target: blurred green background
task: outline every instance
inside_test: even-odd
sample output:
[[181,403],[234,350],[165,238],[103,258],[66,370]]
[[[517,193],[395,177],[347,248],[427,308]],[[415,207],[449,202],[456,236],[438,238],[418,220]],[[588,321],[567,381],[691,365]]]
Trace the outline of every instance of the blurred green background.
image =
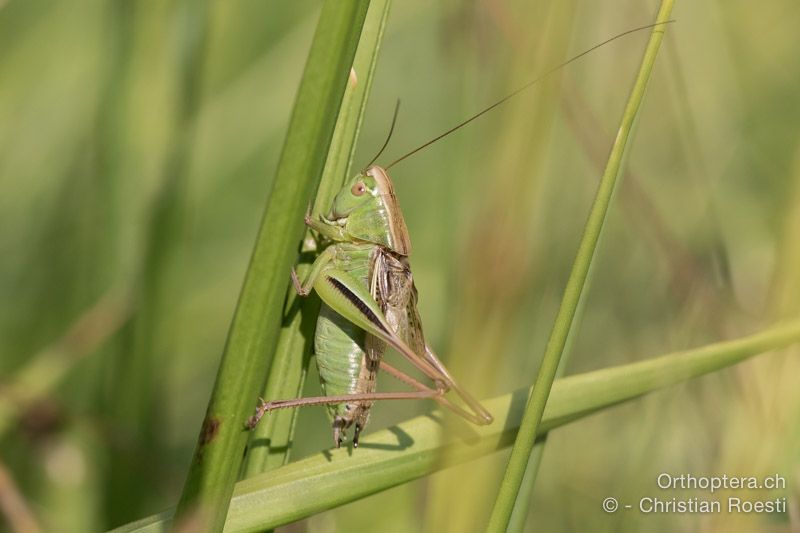
[[[319,9],[318,1],[11,1],[0,5],[0,494],[18,492],[45,531],[92,531],[116,526],[175,505],[185,476],[280,149]],[[797,1],[678,2],[650,84],[583,307],[581,325],[572,340],[567,373],[591,370],[749,333],[800,310],[800,73]],[[479,121],[395,167],[392,174],[414,245],[412,260],[426,334],[457,378],[482,398],[532,383],[590,204],[646,41],[644,32],[602,48]],[[531,531],[785,531],[800,527],[800,364],[796,350],[758,359],[589,418],[553,433],[548,442],[527,527]],[[561,61],[621,31],[653,21],[654,1],[402,0],[392,8],[355,164],[364,165],[383,141],[396,98],[403,101],[397,128],[383,165]],[[472,531],[485,523],[507,455],[503,452],[286,527],[286,531]],[[790,512],[768,516],[604,514],[599,504],[607,495],[631,502],[643,496],[705,496],[691,491],[663,494],[654,482],[661,471],[677,474],[783,475],[787,490],[751,497],[788,497]],[[330,446],[330,428],[322,408],[302,411],[292,457],[302,457]],[[369,429],[381,428],[432,408],[430,402],[376,405]],[[313,368],[305,394],[319,393]]]

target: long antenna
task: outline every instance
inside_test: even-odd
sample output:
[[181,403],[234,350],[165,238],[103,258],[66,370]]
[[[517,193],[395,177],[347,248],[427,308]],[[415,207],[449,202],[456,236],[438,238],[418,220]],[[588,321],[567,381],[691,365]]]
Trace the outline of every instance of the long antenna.
[[387,147],[392,136],[395,127],[400,105],[400,99],[398,99],[396,103],[390,128],[389,132],[383,145],[378,152],[369,163],[365,166],[365,170],[371,166],[377,160]]
[[615,40],[632,33],[662,25],[675,22],[675,20],[668,20],[668,21],[651,24],[634,28],[618,34],[606,40],[551,68],[538,77],[522,86],[493,104],[470,117],[443,133],[421,145],[392,162],[384,168],[387,170],[396,164],[465,126],[476,119],[495,108],[534,85],[540,82],[555,72],[597,49]]

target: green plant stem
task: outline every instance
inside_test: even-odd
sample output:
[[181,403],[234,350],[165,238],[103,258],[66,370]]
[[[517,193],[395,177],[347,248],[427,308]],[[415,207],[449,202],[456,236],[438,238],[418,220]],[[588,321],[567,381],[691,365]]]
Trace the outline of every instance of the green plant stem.
[[[347,86],[313,208],[313,213],[324,213],[330,206],[334,196],[349,174],[374,75],[379,50],[389,12],[391,0],[373,0],[367,13],[353,64],[354,75]],[[295,289],[290,286],[287,293],[283,323],[278,344],[262,398],[274,399],[293,398],[301,394],[311,351],[316,319],[321,303],[316,295],[298,299]],[[288,462],[298,410],[282,410],[274,413],[264,419],[253,432],[243,474],[244,479]],[[302,280],[310,266],[312,257],[308,257],[297,268]],[[306,232],[306,243],[312,235]],[[310,246],[308,252],[315,251]]]
[[[341,449],[326,451],[238,483],[225,527],[225,531],[257,531],[282,525],[424,476],[450,466],[490,454],[511,444],[520,426],[529,389],[520,390],[482,402],[497,420],[493,425],[476,427],[465,424],[448,424],[449,432],[441,432],[443,413],[437,411],[365,436],[357,450]],[[537,432],[540,437],[553,429],[620,403],[659,389],[733,365],[752,356],[800,342],[800,320],[796,319],[746,337],[669,354],[643,361],[567,377],[556,382]],[[168,511],[119,528],[118,532],[147,532],[164,531],[170,523],[172,512]]]
[[327,0],[323,5],[293,112],[275,179],[239,299],[197,445],[176,513],[176,526],[185,527],[201,524],[204,530],[217,531],[222,528],[249,434],[245,429],[245,424],[269,368],[278,337],[289,272],[303,233],[302,216],[321,176],[369,1],[345,2]]
[[[488,531],[497,532],[506,531],[536,438],[564,348],[574,321],[575,311],[580,301],[602,229],[604,224],[634,120],[639,109],[664,32],[663,25],[653,29],[632,91],[622,117],[621,123],[594,201],[565,290],[562,300],[524,416],[489,520]],[[655,22],[666,22],[670,15],[674,0],[663,0]],[[535,482],[535,476],[529,476],[529,483]]]

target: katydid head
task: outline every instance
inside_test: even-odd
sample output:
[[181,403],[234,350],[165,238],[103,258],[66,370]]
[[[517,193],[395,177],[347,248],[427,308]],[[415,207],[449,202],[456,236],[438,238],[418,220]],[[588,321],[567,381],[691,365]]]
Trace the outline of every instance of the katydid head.
[[338,220],[347,218],[353,212],[375,203],[375,197],[379,195],[378,187],[375,179],[366,173],[357,175],[347,182],[344,185],[334,198],[330,215],[331,219]]
[[372,166],[347,182],[335,197],[331,211],[328,218],[343,226],[346,233],[357,240],[382,245],[403,256],[409,255],[411,247],[408,233],[390,178],[384,169],[378,166]]

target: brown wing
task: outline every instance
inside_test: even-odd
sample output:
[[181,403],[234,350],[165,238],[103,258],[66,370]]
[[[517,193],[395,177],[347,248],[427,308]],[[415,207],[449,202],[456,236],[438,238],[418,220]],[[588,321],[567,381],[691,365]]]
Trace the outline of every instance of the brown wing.
[[371,286],[371,293],[381,308],[394,332],[416,353],[424,357],[425,353],[425,342],[420,318],[417,308],[417,291],[414,285],[413,278],[407,258],[394,253],[386,249],[380,248],[376,251]]
[[[432,350],[426,346],[420,318],[417,308],[417,293],[408,261],[406,257],[380,247],[375,251],[371,280],[371,293],[385,315],[390,326],[398,337],[420,358],[431,367],[431,372],[423,371],[439,385],[443,385],[452,390],[467,404],[469,412],[449,402],[443,404],[465,418],[479,425],[491,423],[493,416],[470,395],[458,385]],[[379,360],[385,349],[385,344],[371,335],[367,335],[366,347],[369,357],[375,357]]]

